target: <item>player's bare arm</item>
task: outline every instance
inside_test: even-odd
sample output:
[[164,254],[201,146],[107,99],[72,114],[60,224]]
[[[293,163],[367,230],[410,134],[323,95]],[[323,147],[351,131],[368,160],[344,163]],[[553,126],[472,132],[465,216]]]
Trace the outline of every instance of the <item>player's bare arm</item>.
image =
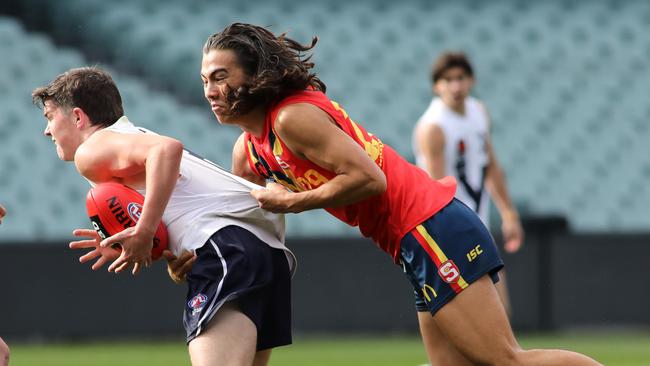
[[233,148],[232,157],[232,173],[249,181],[259,185],[264,186],[265,183],[263,178],[253,172],[248,163],[247,159],[247,155],[245,143],[245,133],[242,133],[238,138]]
[[444,133],[439,125],[428,123],[419,126],[416,135],[418,145],[426,161],[426,170],[433,179],[442,179],[445,175],[445,158],[444,154],[445,140]]
[[150,251],[153,245],[152,240],[179,174],[182,151],[182,144],[176,140],[167,137],[155,135],[135,135],[118,134],[108,131],[102,131],[92,136],[80,146],[75,156],[75,163],[80,173],[85,177],[97,183],[115,181],[137,188],[145,188],[147,193],[144,202],[142,214],[136,226],[125,230],[102,241],[101,246],[106,247],[119,242],[123,249],[120,257],[109,266],[109,271],[120,272],[133,265],[133,274],[138,273],[142,266],[151,263]]
[[489,160],[486,175],[486,187],[489,191],[496,206],[500,214],[502,222],[502,231],[504,238],[504,247],[507,252],[516,252],[521,247],[524,237],[524,233],[517,210],[514,206],[508,193],[505,176],[495,156],[491,143],[488,140],[488,154]]
[[334,178],[316,189],[295,193],[289,192],[277,184],[268,185],[266,190],[255,190],[251,193],[260,203],[261,207],[273,212],[298,212],[318,208],[336,207],[358,202],[375,195],[383,193],[386,189],[386,179],[382,171],[360,146],[340,129],[326,113],[319,108],[310,104],[298,103],[283,108],[278,114],[275,126],[275,131],[279,137],[293,153],[337,174]]

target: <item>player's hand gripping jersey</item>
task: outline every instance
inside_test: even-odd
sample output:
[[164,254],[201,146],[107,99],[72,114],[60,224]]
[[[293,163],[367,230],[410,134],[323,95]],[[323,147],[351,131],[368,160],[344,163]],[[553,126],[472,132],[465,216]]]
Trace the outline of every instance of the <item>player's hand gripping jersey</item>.
[[455,194],[456,184],[454,179],[450,177],[437,181],[430,178],[426,172],[407,162],[391,148],[350,119],[347,113],[335,102],[329,100],[325,94],[315,91],[302,91],[289,96],[272,106],[267,113],[264,131],[260,139],[247,133],[245,137],[249,163],[254,172],[265,178],[274,180],[295,192],[315,189],[335,177],[335,173],[322,168],[312,162],[296,157],[278,137],[274,130],[274,125],[278,112],[285,106],[296,103],[308,103],[316,106],[328,113],[341,129],[358,143],[383,171],[387,180],[387,189],[385,193],[367,199],[357,203],[341,207],[326,209],[334,216],[352,226],[359,226],[362,234],[372,239],[396,261],[399,255],[400,239],[416,226],[430,217],[451,201]]

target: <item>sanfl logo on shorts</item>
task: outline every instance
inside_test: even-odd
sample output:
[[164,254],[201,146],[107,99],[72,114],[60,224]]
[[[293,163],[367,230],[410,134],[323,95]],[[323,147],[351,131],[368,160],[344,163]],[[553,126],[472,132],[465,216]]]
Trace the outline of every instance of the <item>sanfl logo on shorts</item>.
[[459,280],[460,274],[458,269],[452,260],[448,260],[440,265],[438,272],[440,276],[445,282],[450,283],[455,283]]

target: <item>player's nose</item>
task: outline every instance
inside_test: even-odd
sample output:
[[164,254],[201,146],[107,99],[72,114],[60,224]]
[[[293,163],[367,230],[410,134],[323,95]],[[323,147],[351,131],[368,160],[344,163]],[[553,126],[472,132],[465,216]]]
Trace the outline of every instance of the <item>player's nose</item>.
[[215,99],[216,99],[218,93],[218,89],[216,85],[212,83],[209,82],[205,88],[204,92],[205,96],[208,100]]
[[43,134],[46,136],[51,136],[51,131],[50,133],[49,125],[44,129]]

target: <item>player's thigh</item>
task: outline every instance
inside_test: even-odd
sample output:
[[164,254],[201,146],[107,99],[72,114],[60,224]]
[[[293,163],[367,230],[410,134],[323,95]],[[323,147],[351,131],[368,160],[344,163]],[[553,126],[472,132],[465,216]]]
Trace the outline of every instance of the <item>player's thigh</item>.
[[430,312],[426,311],[418,311],[418,318],[422,340],[429,360],[432,365],[442,365],[469,366],[474,365],[470,361],[459,352],[454,345],[449,342],[436,324]]
[[508,290],[506,270],[502,269],[499,273],[499,281],[495,283],[495,287],[504,307],[509,318],[512,316],[512,309]]
[[479,363],[505,365],[513,363],[520,348],[511,329],[508,318],[494,286],[489,276],[484,276],[460,293],[434,315],[433,319],[443,335],[452,344],[465,356],[469,359]]
[[234,303],[225,303],[217,312],[202,332],[189,342],[189,351],[193,366],[223,365],[232,366],[247,366],[252,364],[256,353],[257,331],[254,323],[240,311]]
[[416,299],[416,310],[421,311],[427,310],[434,314],[475,281],[488,273],[495,282],[498,278],[497,272],[504,266],[498,254],[491,235],[473,211],[459,201],[454,200],[446,207],[405,235],[400,242],[400,260],[404,272],[414,288]]

